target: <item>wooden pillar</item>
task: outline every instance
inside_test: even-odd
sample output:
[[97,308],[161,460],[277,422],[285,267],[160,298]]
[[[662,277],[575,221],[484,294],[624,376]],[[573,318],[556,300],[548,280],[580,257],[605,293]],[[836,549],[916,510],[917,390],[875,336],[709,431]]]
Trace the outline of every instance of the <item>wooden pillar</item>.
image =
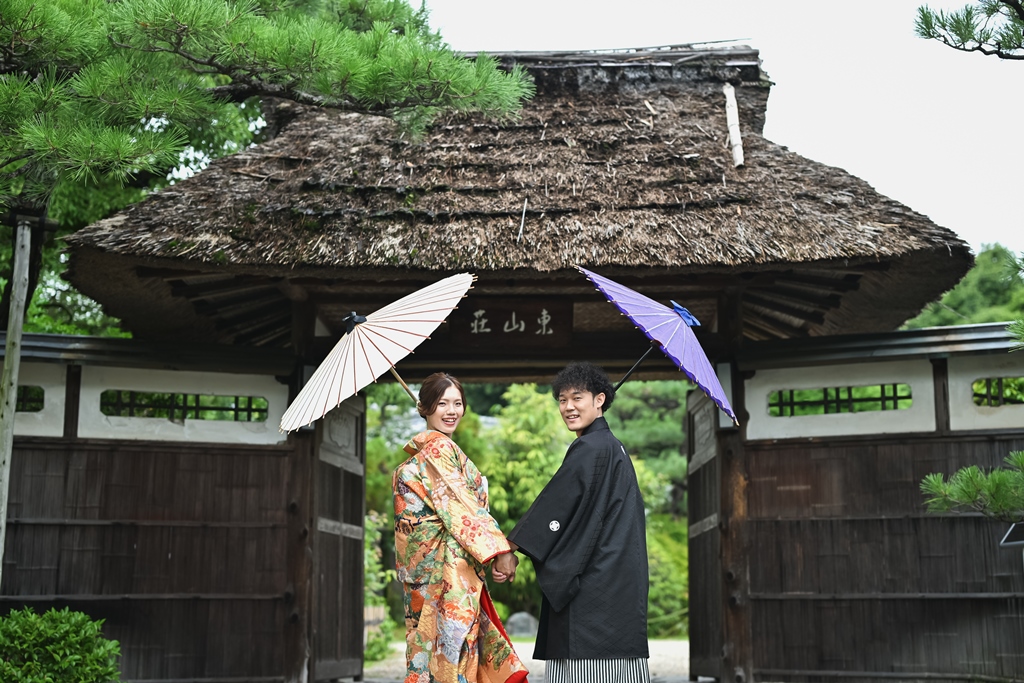
[[[285,661],[285,683],[305,683],[315,680],[315,662],[313,626],[314,563],[315,503],[314,479],[317,455],[315,429],[301,429],[289,435],[289,442],[294,445],[288,485],[288,552],[287,563],[288,587],[286,592]],[[282,281],[278,286],[292,302],[292,329],[291,344],[296,360],[290,383],[289,401],[293,400],[302,387],[304,365],[308,364],[305,357],[314,334],[316,315],[315,307],[303,289]]]
[[[748,533],[747,467],[741,429],[727,428],[718,431],[718,449],[720,460],[720,499],[722,618],[723,629],[720,678],[725,683],[752,683],[753,651],[750,596],[750,545]],[[719,300],[718,330],[727,344],[728,352],[724,362],[733,361],[743,342],[743,329],[741,291],[734,289],[725,292]],[[745,409],[743,376],[734,371],[732,377],[732,404],[741,423],[745,423],[748,415]]]
[[80,408],[80,398],[82,375],[82,365],[68,365],[66,369],[65,388],[65,406],[63,438],[70,440],[77,439]]
[[936,358],[931,360],[933,367],[934,395],[936,426],[936,430],[938,434],[946,435],[950,433],[949,385],[948,362],[946,358]]
[[295,446],[290,456],[291,462],[288,485],[287,560],[287,572],[288,582],[285,594],[286,608],[285,639],[285,664],[284,679],[286,683],[305,683],[314,679],[311,637],[313,565],[312,556],[312,536],[313,512],[312,471],[315,456],[312,432],[299,432],[291,435],[288,440]]

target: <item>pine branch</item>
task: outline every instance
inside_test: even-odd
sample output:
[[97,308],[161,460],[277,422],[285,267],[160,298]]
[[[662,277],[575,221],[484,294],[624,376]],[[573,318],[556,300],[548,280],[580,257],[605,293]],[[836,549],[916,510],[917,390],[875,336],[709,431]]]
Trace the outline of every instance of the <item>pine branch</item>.
[[1012,9],[1016,16],[1017,20],[1024,22],[1024,4],[1018,0],[998,0],[996,1]]
[[927,6],[919,7],[915,30],[920,37],[936,40],[949,47],[962,52],[975,52],[1008,60],[1024,60],[1024,2],[1020,0],[981,0],[977,6],[969,5],[957,11],[946,12],[942,10],[935,11]]

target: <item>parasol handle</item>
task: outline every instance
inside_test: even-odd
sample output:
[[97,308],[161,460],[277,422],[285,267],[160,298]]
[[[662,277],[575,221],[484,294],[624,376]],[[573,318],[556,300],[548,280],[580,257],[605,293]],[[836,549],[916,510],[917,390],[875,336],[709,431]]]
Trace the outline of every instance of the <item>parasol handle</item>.
[[414,403],[418,403],[418,399],[410,389],[406,383],[397,372],[394,366],[390,366],[390,371],[395,378],[401,385],[412,399]]
[[617,391],[621,386],[633,373],[653,350],[656,346],[657,342],[652,341],[651,344],[647,350],[634,364],[626,373],[614,388]]

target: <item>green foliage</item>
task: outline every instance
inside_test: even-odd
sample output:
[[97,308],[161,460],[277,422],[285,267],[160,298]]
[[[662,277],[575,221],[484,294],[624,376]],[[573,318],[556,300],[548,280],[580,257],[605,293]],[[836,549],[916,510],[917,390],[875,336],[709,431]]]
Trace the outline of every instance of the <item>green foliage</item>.
[[1016,351],[1020,351],[1024,350],[1024,319],[1018,319],[1009,324],[1007,330],[1016,338],[1016,344],[1013,350]]
[[972,385],[973,400],[976,405],[985,406],[997,406],[1007,404],[1019,404],[1024,403],[1024,377],[1004,377],[1003,378],[981,379],[974,381]]
[[6,683],[107,683],[121,680],[118,665],[120,650],[118,642],[104,638],[101,631],[103,621],[93,621],[88,615],[63,609],[59,611],[52,609],[41,615],[28,608],[21,610],[14,610],[0,620],[0,679]]
[[688,530],[686,525],[668,515],[649,515],[647,522],[647,539],[650,582],[648,602],[648,630],[651,637],[685,637],[688,631]]
[[954,288],[944,294],[940,300],[929,305],[916,317],[908,321],[904,327],[912,329],[927,327],[1008,321],[1024,316],[1024,283],[1018,262],[1010,251],[998,244],[984,249],[977,257],[974,266]]
[[606,415],[609,425],[630,454],[640,458],[653,470],[666,475],[675,483],[685,482],[687,466],[686,458],[682,451],[684,440],[683,426],[686,416],[686,395],[694,387],[684,380],[667,380],[669,381],[627,382],[617,391],[613,407]]
[[1017,451],[1010,454],[1006,459],[1007,468],[997,468],[986,474],[978,466],[971,466],[958,470],[946,480],[940,473],[929,474],[922,482],[921,489],[927,497],[926,504],[930,512],[942,513],[952,511],[976,511],[994,519],[1006,522],[1024,522],[1024,451]]
[[967,52],[979,52],[986,55],[994,55],[1004,59],[1024,59],[1024,7],[1016,0],[979,0],[974,4],[952,11],[934,10],[927,6],[919,7],[915,29],[920,37],[935,40],[955,49]]
[[503,397],[509,386],[508,384],[485,383],[464,383],[463,387],[466,397],[467,404],[476,412],[481,415],[491,415],[499,408],[505,405]]
[[[395,578],[395,569],[384,569],[382,559],[382,542],[383,531],[392,527],[386,515],[371,511],[364,517],[364,606],[378,606],[387,605],[384,593],[388,583]],[[389,655],[391,638],[396,625],[389,613],[385,612],[384,619],[368,636],[364,651],[364,661],[378,661]]]
[[[39,282],[27,309],[24,330],[31,333],[69,334],[126,337],[131,335],[121,329],[117,320],[105,314],[97,303],[77,291],[59,276],[65,268],[64,255],[51,245],[44,248]],[[13,248],[12,227],[0,225],[0,289],[6,286],[9,276]]]
[[[481,470],[488,477],[491,512],[505,533],[509,533],[533,502],[560,466],[566,450],[575,437],[565,426],[548,391],[540,392],[535,384],[512,384],[502,396],[505,406],[498,410],[499,426],[490,436],[494,456],[488,456],[487,468]],[[492,584],[491,589],[495,599],[507,604],[514,611],[525,611],[539,615],[541,595],[532,563],[524,560],[519,566],[514,583]]]
[[503,397],[506,405],[498,411],[499,425],[496,432],[491,435],[492,448],[496,455],[483,473],[488,477],[491,511],[507,534],[524,514],[560,466],[566,450],[575,437],[565,426],[549,393],[540,393],[535,384],[515,384],[509,386]]

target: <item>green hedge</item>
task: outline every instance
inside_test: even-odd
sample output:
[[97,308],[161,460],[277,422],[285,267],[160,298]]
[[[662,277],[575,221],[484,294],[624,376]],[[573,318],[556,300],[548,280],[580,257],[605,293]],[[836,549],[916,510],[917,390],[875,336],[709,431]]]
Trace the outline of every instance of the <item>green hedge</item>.
[[650,514],[647,521],[647,538],[650,581],[648,603],[648,631],[650,637],[685,637],[688,633],[688,549],[686,520],[676,520],[666,514]]
[[11,611],[6,617],[0,618],[0,681],[7,683],[112,683],[120,680],[118,665],[120,651],[119,642],[103,638],[101,631],[103,620],[95,621],[85,614],[64,609],[59,611],[52,609],[41,615],[29,608]]

